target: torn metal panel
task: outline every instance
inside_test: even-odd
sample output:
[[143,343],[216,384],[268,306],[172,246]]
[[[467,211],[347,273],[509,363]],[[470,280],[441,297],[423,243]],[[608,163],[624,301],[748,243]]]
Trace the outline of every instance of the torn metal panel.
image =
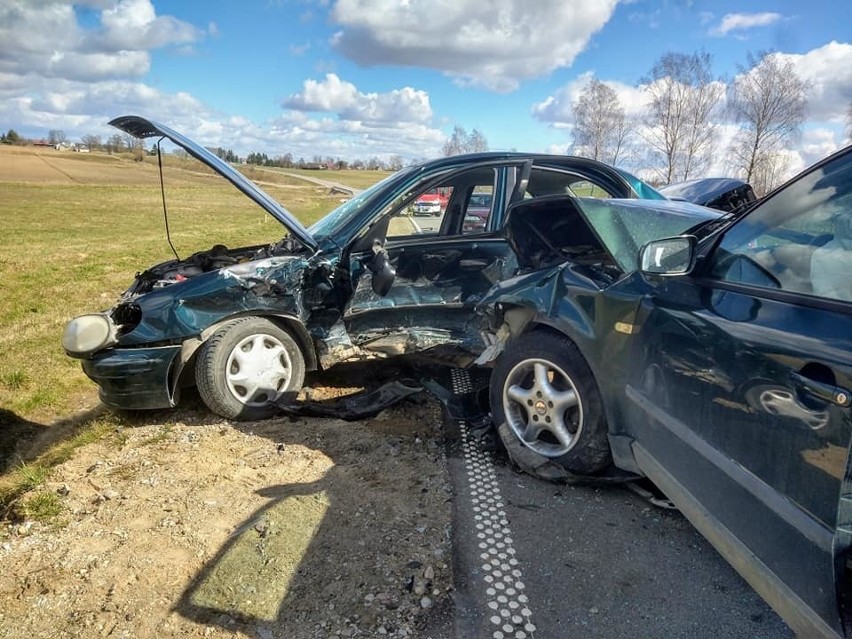
[[463,301],[461,285],[437,287],[433,282],[423,279],[411,282],[394,282],[387,294],[383,296],[376,294],[373,289],[371,274],[366,274],[359,279],[351,299],[344,310],[344,317],[363,312],[382,309],[416,306],[452,305],[461,306]]
[[363,352],[359,347],[353,344],[342,320],[338,320],[327,330],[315,330],[314,335],[320,364],[324,370],[340,362],[359,357]]
[[373,417],[383,410],[398,403],[411,396],[423,391],[422,387],[414,385],[409,385],[399,381],[392,381],[372,390],[359,392],[354,394],[324,402],[289,402],[277,404],[281,411],[288,415],[304,417],[304,416],[331,417],[351,421]]

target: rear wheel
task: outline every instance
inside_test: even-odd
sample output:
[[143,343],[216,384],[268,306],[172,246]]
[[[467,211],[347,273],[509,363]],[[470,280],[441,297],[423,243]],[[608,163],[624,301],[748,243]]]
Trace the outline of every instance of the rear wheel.
[[246,420],[266,419],[278,411],[271,403],[289,394],[295,394],[300,390],[304,381],[305,368],[304,357],[296,342],[288,332],[267,319],[254,317],[236,319],[217,330],[201,347],[196,364],[196,382],[201,398],[211,411],[229,419]]
[[524,470],[548,479],[558,479],[560,474],[554,465],[572,474],[587,475],[600,470],[611,462],[606,423],[601,398],[591,371],[575,344],[566,338],[549,332],[537,331],[523,336],[509,344],[498,360],[491,377],[490,398],[492,416],[509,454]]

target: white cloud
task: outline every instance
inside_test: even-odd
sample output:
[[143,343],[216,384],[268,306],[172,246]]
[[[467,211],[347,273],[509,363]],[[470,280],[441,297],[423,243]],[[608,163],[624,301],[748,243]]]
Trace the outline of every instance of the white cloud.
[[741,32],[758,27],[762,27],[769,26],[778,22],[784,17],[781,14],[773,12],[762,12],[760,13],[732,13],[726,14],[718,25],[710,30],[710,35],[717,36],[725,36],[733,32]]
[[488,2],[477,0],[338,0],[331,12],[332,19],[341,27],[332,40],[333,46],[352,60],[366,66],[385,65],[412,66],[436,69],[456,79],[459,84],[477,86],[503,92],[514,90],[524,80],[545,75],[557,69],[571,66],[576,56],[584,50],[593,34],[603,27],[612,15],[618,0],[601,0],[594,2],[582,0],[495,0]]
[[157,117],[165,121],[185,121],[192,116],[210,113],[199,101],[186,93],[168,94],[141,83],[122,80],[112,80],[93,83],[62,80],[38,80],[25,91],[10,92],[0,99],[0,121],[23,123],[33,128],[60,124],[70,136],[96,132],[100,134],[107,133],[106,122],[113,117],[127,113],[156,113]]
[[[568,128],[573,126],[573,115],[572,106],[577,100],[590,81],[594,76],[594,72],[585,72],[541,102],[534,104],[532,108],[532,114],[537,120],[549,124],[555,128]],[[641,115],[647,100],[641,87],[634,87],[618,82],[606,80],[600,80],[616,93],[627,118],[633,118]]]
[[101,15],[102,28],[90,33],[87,38],[87,45],[95,50],[113,51],[136,50],[144,50],[166,46],[191,43],[200,38],[200,31],[194,26],[170,16],[157,16],[151,0],[119,0],[114,6],[103,11]]
[[357,121],[382,124],[386,126],[401,123],[429,122],[433,116],[427,92],[407,87],[381,94],[359,92],[353,84],[342,80],[335,74],[329,72],[323,82],[308,79],[304,82],[302,91],[292,95],[284,101],[283,106],[300,111],[335,112],[341,120]]
[[[90,80],[104,78],[139,77],[148,72],[150,63],[148,50],[159,47],[190,44],[201,37],[201,32],[193,26],[170,16],[157,16],[150,0],[121,0],[110,2],[68,2],[60,0],[42,0],[38,2],[23,0],[5,0],[0,7],[0,73],[74,80]],[[81,26],[75,8],[84,5],[100,8],[99,25],[91,27]]]
[[357,100],[358,92],[353,84],[343,81],[336,74],[328,73],[323,83],[310,79],[306,80],[303,84],[303,90],[299,93],[293,94],[284,102],[284,106],[292,109],[310,111],[335,111],[347,108]]
[[303,83],[302,90],[283,101],[282,106],[289,109],[273,122],[270,132],[270,140],[281,145],[297,156],[300,152],[311,158],[320,147],[324,155],[336,155],[347,159],[362,158],[372,155],[387,158],[394,154],[406,158],[437,156],[446,136],[442,131],[431,126],[433,116],[428,93],[409,87],[389,91],[385,93],[363,93],[354,85],[329,72],[322,81],[309,79]]
[[789,60],[793,63],[800,78],[810,83],[806,95],[808,102],[808,120],[841,123],[845,121],[847,109],[852,99],[852,44],[833,41],[825,45],[804,54],[775,54],[785,61]]
[[324,155],[338,156],[347,159],[364,158],[374,155],[387,159],[394,154],[407,159],[438,156],[447,135],[425,123],[402,123],[383,126],[358,121],[337,119],[328,117],[312,118],[305,113],[297,111],[289,111],[271,123],[271,127],[265,140],[266,145],[275,144],[285,151],[308,158],[320,152]]
[[803,134],[798,154],[802,161],[802,166],[796,168],[796,172],[826,157],[839,149],[841,145],[838,141],[836,131],[827,128],[819,127],[815,127],[806,129]]

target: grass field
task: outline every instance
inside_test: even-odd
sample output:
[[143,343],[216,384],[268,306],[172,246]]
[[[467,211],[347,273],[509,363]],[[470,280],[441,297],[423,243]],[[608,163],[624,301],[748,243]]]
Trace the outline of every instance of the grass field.
[[[23,418],[45,423],[93,402],[96,388],[82,373],[79,362],[65,356],[59,341],[65,322],[73,316],[110,307],[140,269],[172,257],[165,236],[157,167],[150,157],[140,164],[127,157],[0,146],[0,353],[0,407]],[[285,235],[283,227],[225,181],[212,174],[195,161],[170,158],[164,171],[172,239],[181,257],[218,243],[234,246],[273,242]],[[307,225],[338,204],[340,195],[329,195],[326,189],[275,171],[255,171],[264,188]],[[386,174],[349,171],[320,174],[321,178],[363,188]]]

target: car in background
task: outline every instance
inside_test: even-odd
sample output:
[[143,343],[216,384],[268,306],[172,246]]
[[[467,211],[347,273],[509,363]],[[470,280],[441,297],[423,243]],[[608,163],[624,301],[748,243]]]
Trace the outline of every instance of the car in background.
[[744,181],[732,178],[704,178],[690,180],[665,186],[659,188],[658,192],[671,199],[684,200],[728,212],[741,212],[756,201],[757,197],[751,185]]
[[524,468],[542,477],[568,479],[600,473],[612,468],[649,477],[800,637],[846,637],[852,593],[852,346],[852,146],[811,167],[738,216],[727,215],[675,231],[669,201],[569,200],[519,202],[510,207],[505,233],[523,260],[519,275],[499,283],[482,300],[478,310],[488,320],[490,345],[478,362],[493,365],[489,398],[494,421],[510,455]]
[[468,201],[463,226],[463,233],[479,232],[485,230],[488,219],[491,212],[492,196],[490,193],[473,193]]
[[416,215],[421,215],[440,216],[445,209],[448,201],[448,196],[436,189],[420,195],[414,202],[412,206],[412,212]]
[[[328,368],[342,361],[418,353],[444,361],[469,362],[485,347],[473,310],[490,288],[517,272],[518,259],[502,232],[511,203],[591,190],[603,197],[636,198],[638,193],[620,173],[605,164],[578,157],[492,152],[443,158],[398,171],[339,206],[309,228],[237,170],[200,145],[168,127],[138,116],[123,116],[110,123],[123,132],[142,139],[169,140],[223,176],[282,225],[267,244],[231,248],[218,243],[211,227],[211,249],[173,258],[143,269],[110,309],[71,319],[61,339],[66,353],[81,360],[85,373],[98,384],[101,401],[118,409],[150,409],[176,406],[183,388],[195,385],[205,405],[222,417],[247,420],[268,417],[278,412],[275,403],[294,396],[302,386],[306,371]],[[438,224],[426,229],[408,213],[412,204],[434,194],[446,198]],[[486,220],[472,194],[489,193],[492,199]],[[465,222],[469,215],[483,220],[472,227]]]

